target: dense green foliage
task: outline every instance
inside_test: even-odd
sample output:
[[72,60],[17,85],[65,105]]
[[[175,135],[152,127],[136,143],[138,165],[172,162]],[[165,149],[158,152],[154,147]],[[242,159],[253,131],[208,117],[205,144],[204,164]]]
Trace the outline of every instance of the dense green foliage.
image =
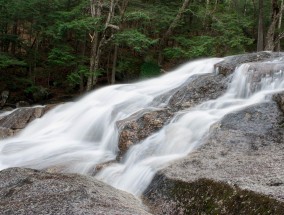
[[[109,26],[106,25],[112,0],[100,0],[103,4],[100,15],[91,15],[91,6],[89,0],[28,0],[24,1],[12,0],[0,0],[0,90],[13,90],[11,85],[21,85],[24,78],[26,80],[23,91],[30,91],[40,86],[48,90],[63,89],[67,92],[86,89],[87,79],[92,75],[97,78],[96,84],[111,84],[111,74],[115,72],[114,76],[117,81],[124,82],[158,75],[160,69],[167,70],[177,64],[195,58],[214,56],[222,56],[247,52],[256,51],[258,22],[258,6],[257,1],[249,0],[191,0],[183,12],[181,8],[185,1],[177,0],[173,1],[165,0],[150,0],[112,1],[116,2]],[[264,21],[266,32],[269,27],[273,2],[280,4],[281,1],[265,1]],[[175,19],[180,10],[181,15],[170,34],[165,34]],[[95,56],[91,50],[94,46],[95,34],[101,44],[95,47],[99,50]],[[99,58],[97,67],[90,69],[90,62],[92,58]],[[125,13],[120,11],[123,3],[127,3]],[[6,75],[11,77],[8,84]],[[117,56],[113,53],[117,47]],[[159,54],[163,60],[159,61]],[[281,31],[281,25],[277,31]]]

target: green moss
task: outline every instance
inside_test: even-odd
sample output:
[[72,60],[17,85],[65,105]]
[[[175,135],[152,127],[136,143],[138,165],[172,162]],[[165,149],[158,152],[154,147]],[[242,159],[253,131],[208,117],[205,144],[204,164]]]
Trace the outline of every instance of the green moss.
[[169,214],[166,210],[163,209],[163,205],[171,205],[171,214],[174,210],[175,214],[231,214],[241,215],[239,214],[252,215],[258,214],[267,215],[271,214],[276,215],[284,214],[284,203],[270,197],[250,191],[241,189],[224,183],[206,179],[201,179],[189,183],[181,181],[171,181],[163,179],[158,186],[147,194],[147,196],[151,196],[150,204],[158,200],[162,203],[158,214]]

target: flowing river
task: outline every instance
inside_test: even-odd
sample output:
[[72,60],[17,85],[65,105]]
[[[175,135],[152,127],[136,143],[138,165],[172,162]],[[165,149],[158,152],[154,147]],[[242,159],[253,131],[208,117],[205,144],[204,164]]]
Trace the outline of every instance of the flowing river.
[[[186,82],[190,82],[191,77],[214,72],[214,65],[222,60],[215,58],[191,62],[161,77],[132,84],[110,86],[95,91],[75,102],[61,105],[49,112],[40,119],[34,121],[16,137],[0,141],[0,169],[11,167],[26,167],[39,169],[54,168],[63,172],[74,172],[82,174],[89,174],[93,172],[97,164],[102,163],[116,159],[118,152],[118,131],[116,122],[124,119],[146,108],[158,108],[166,105],[166,101],[158,102],[158,97],[180,86]],[[258,103],[264,102],[271,94],[284,89],[284,72],[276,67],[281,61],[265,62],[275,68],[271,72],[263,74],[258,81],[255,81],[254,72],[250,64],[244,64],[237,68],[232,76],[226,93],[217,99],[205,102],[193,108],[176,113],[171,122],[159,131],[138,144],[130,148],[121,162],[112,164],[100,171],[95,177],[115,187],[139,196],[147,188],[156,172],[172,161],[186,156],[203,142],[202,140],[208,133],[211,125],[222,119],[224,115]]]

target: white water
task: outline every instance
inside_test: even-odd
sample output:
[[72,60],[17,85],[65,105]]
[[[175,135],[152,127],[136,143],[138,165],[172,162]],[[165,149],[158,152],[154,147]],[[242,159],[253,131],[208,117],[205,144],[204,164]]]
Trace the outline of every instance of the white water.
[[11,167],[28,167],[40,169],[55,167],[65,172],[75,172],[83,174],[87,174],[94,171],[96,164],[108,161],[115,159],[118,151],[118,133],[116,125],[117,121],[124,119],[138,111],[148,107],[153,101],[157,97],[177,87],[183,83],[193,75],[213,72],[213,65],[222,59],[209,59],[193,62],[185,65],[173,72],[158,78],[133,84],[111,86],[94,91],[75,103],[71,103],[60,106],[51,111],[42,118],[36,120],[32,123],[17,137],[5,140],[0,142],[0,169]]
[[[115,122],[124,119],[136,112],[148,107],[158,96],[179,86],[194,74],[213,73],[213,65],[221,59],[210,59],[190,63],[171,73],[159,78],[134,84],[113,86],[98,90],[88,95],[79,101],[61,106],[50,112],[41,119],[35,121],[17,137],[0,142],[0,169],[16,166],[21,166],[41,169],[55,167],[67,172],[75,172],[86,174],[92,172],[97,164],[115,159],[118,151],[118,134]],[[202,139],[208,132],[211,125],[219,120],[226,114],[257,103],[263,102],[268,94],[284,89],[283,72],[277,70],[273,73],[264,75],[259,83],[252,83],[252,77],[253,71],[249,71],[249,65],[244,63],[235,73],[231,84],[227,92],[218,99],[206,102],[192,109],[181,112],[176,115],[170,124],[144,141],[132,147],[128,152],[122,163],[109,166],[100,172],[96,177],[115,187],[132,193],[139,196],[150,183],[155,173],[169,162],[187,155],[202,143]]]

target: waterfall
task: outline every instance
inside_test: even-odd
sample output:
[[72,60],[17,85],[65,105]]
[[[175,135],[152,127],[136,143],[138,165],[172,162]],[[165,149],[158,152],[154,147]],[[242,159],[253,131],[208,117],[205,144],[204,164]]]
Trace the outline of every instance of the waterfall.
[[[113,160],[117,157],[118,149],[118,133],[116,122],[124,119],[139,111],[152,106],[161,107],[166,104],[162,103],[152,102],[160,96],[180,86],[194,76],[214,72],[214,65],[223,59],[207,59],[189,63],[176,70],[161,77],[133,84],[119,85],[103,88],[95,91],[75,102],[62,105],[47,113],[43,118],[35,120],[17,136],[0,142],[0,169],[11,167],[29,167],[39,169],[56,168],[64,172],[74,172],[84,174],[93,172],[97,164]],[[224,115],[258,103],[264,102],[270,94],[284,89],[284,76],[282,70],[276,68],[269,72],[263,72],[258,78],[254,75],[257,71],[249,64],[242,64],[234,73],[227,91],[224,95],[214,100],[207,101],[193,108],[181,111],[176,114],[169,124],[140,143],[131,147],[121,162],[112,164],[101,171],[95,177],[115,187],[140,196],[151,181],[155,173],[170,162],[188,155],[202,143],[212,124],[218,122]],[[265,63],[273,66],[278,64],[278,61]]]
[[111,165],[100,172],[97,176],[97,178],[115,187],[140,196],[150,183],[155,173],[165,165],[172,161],[186,156],[202,143],[202,138],[208,133],[210,126],[221,119],[224,115],[258,103],[264,102],[268,95],[284,89],[284,75],[282,71],[277,70],[271,74],[266,74],[257,81],[252,78],[255,71],[250,70],[250,64],[242,64],[235,72],[231,83],[226,93],[217,99],[205,102],[192,109],[177,113],[171,122],[161,130],[146,139],[139,144],[134,146],[129,150],[123,163]]
[[[126,118],[139,111],[154,105],[153,102],[157,97],[176,88],[181,85],[193,76],[213,72],[213,66],[222,59],[207,59],[189,63],[161,77],[133,84],[117,85],[103,88],[95,91],[87,95],[78,101],[61,105],[48,113],[43,117],[34,121],[16,137],[0,141],[0,169],[11,167],[27,167],[41,169],[54,167],[64,172],[72,172],[86,174],[92,172],[97,164],[116,159],[118,148],[118,133],[116,122]],[[160,106],[165,104],[154,104]]]

